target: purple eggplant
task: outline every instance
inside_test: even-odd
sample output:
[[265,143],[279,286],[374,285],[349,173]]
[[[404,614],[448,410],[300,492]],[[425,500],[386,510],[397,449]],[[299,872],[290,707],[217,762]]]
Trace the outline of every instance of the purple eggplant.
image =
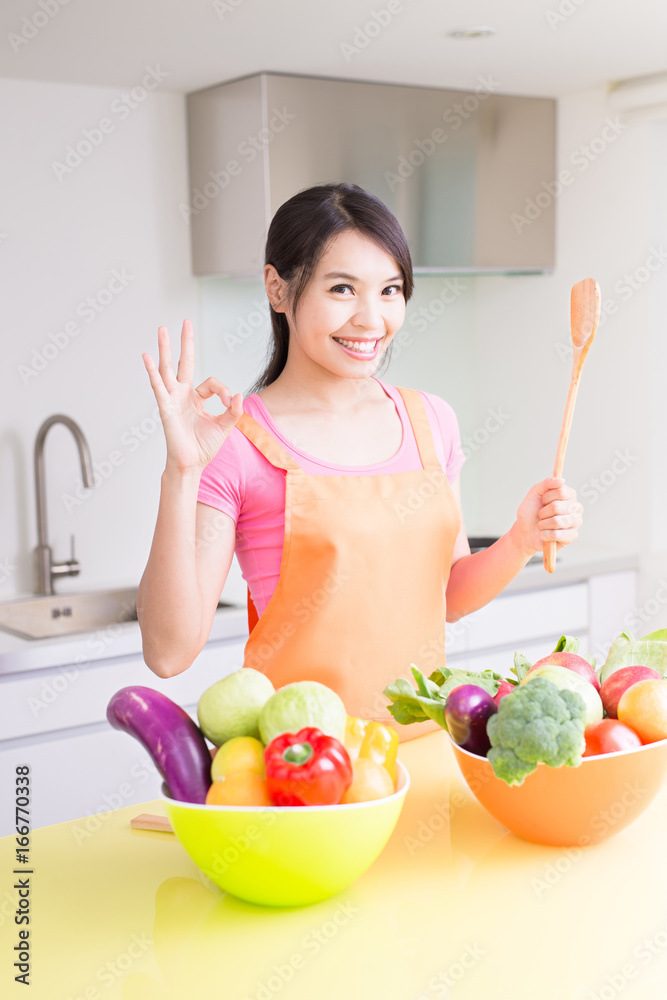
[[466,750],[480,756],[485,756],[491,745],[486,731],[487,719],[497,712],[497,706],[492,696],[485,689],[473,684],[466,684],[455,688],[448,695],[445,708],[445,721],[452,740]]
[[117,691],[112,697],[107,707],[107,719],[112,726],[133,736],[145,747],[167,785],[172,798],[190,803],[204,803],[211,783],[211,755],[201,731],[184,709],[157,690],[141,686],[128,686]]

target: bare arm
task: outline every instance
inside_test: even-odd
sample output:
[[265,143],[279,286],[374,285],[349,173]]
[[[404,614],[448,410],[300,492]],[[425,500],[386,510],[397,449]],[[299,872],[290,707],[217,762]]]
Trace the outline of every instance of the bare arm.
[[197,500],[199,476],[194,479],[173,477],[166,470],[162,475],[159,511],[149,559],[140,583],[137,598],[138,619],[141,627],[144,661],[154,673],[162,677],[172,676],[188,668],[204,646],[208,638],[218,602],[229,572],[235,548],[235,522],[226,514]]
[[[230,390],[216,379],[209,378],[194,390],[192,383],[194,364],[192,325],[186,320],[183,325],[178,376],[173,372],[168,332],[163,326],[158,331],[160,358],[159,371],[149,354],[142,355],[157,400],[167,443],[167,463],[161,478],[161,490],[157,521],[148,561],[137,593],[137,613],[142,635],[144,658],[150,669],[159,676],[168,677],[186,670],[206,642],[219,597],[228,573],[234,551],[235,527],[232,517],[196,501],[202,470],[215,455],[243,412],[241,394],[231,395]],[[214,416],[205,412],[204,401],[216,393],[227,408],[223,414]]]
[[[508,532],[483,551],[471,555],[461,513],[461,529],[455,545],[447,591],[447,621],[454,622],[487,604],[502,591],[527,563],[534,553],[542,550],[544,541],[555,540],[560,548],[576,539],[582,520],[580,514],[583,508],[577,500],[575,491],[563,482],[550,478],[532,487],[517,511],[517,519]],[[451,484],[461,512],[460,476]]]

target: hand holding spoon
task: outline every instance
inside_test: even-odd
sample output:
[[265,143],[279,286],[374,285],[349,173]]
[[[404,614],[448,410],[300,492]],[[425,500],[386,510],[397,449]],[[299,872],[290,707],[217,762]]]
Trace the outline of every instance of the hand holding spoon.
[[[565,453],[569,437],[580,378],[586,356],[596,333],[600,312],[600,291],[597,281],[588,277],[574,285],[571,292],[571,338],[573,350],[573,367],[565,411],[561,428],[553,476],[562,477]],[[546,571],[550,573],[554,572],[557,548],[556,541],[544,542],[543,560]]]

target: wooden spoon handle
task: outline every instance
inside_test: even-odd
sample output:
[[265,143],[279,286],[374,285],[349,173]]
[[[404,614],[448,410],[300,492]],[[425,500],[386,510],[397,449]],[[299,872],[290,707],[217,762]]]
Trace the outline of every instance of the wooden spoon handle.
[[150,814],[141,814],[130,819],[130,826],[134,829],[169,832],[173,832],[169,819],[165,816],[161,816]]
[[[561,427],[553,475],[555,477],[561,477],[563,469],[566,449],[569,438],[583,363],[585,355],[575,350],[575,354],[571,378],[565,410]],[[545,570],[550,573],[554,573],[556,560],[557,545],[555,541],[544,542],[543,553],[543,562]]]

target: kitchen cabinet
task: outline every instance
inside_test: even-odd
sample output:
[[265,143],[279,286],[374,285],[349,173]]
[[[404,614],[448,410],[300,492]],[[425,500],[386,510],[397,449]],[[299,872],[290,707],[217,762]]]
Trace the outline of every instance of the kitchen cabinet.
[[[87,634],[69,637],[66,643],[37,642],[32,646],[35,662],[54,661],[51,666],[31,669],[24,664],[30,661],[29,644],[15,651],[15,657],[23,661],[23,669],[12,671],[12,655],[1,656],[0,693],[0,771],[11,775],[16,765],[27,764],[31,767],[34,796],[31,806],[33,828],[81,817],[77,835],[83,836],[98,829],[110,809],[138,802],[159,794],[161,779],[148,754],[137,741],[111,728],[106,719],[106,706],[114,692],[127,685],[144,685],[161,691],[178,703],[196,720],[196,705],[201,692],[217,680],[241,667],[247,633],[245,608],[218,612],[208,643],[186,672],[164,680],[151,673],[143,661],[139,625],[135,622],[122,625],[117,648],[136,651],[131,654],[99,657],[81,662],[59,662],[58,649],[68,649],[67,657],[79,655],[72,651],[90,644]],[[8,799],[0,805],[0,837],[14,827]]]
[[[143,663],[138,622],[120,625],[114,639],[95,656],[90,634],[32,642],[0,636],[0,767],[6,775],[18,764],[28,763],[32,769],[35,792],[32,821],[35,827],[83,817],[80,833],[97,827],[111,808],[138,803],[159,794],[160,779],[147,753],[135,740],[108,727],[105,708],[112,694],[125,685],[138,684],[158,689],[183,706],[195,720],[197,700],[206,687],[242,666],[247,630],[246,608],[233,606],[217,612],[208,643],[188,670],[168,680],[155,677]],[[562,633],[579,636],[582,652],[595,654],[601,663],[612,639],[624,628],[627,616],[636,608],[636,570],[633,557],[577,562],[573,555],[549,578],[540,565],[527,567],[492,603],[446,628],[447,664],[471,670],[491,669],[509,675],[516,649],[533,661],[549,653]],[[0,807],[0,837],[12,829],[8,799]]]
[[481,79],[473,92],[262,72],[187,95],[190,200],[179,209],[191,229],[193,273],[251,278],[261,274],[267,226],[277,209],[297,192],[326,182],[355,182],[382,200],[399,221],[410,246],[415,273],[539,272],[553,268],[555,240],[555,199],[551,199],[526,221],[520,213],[528,193],[541,191],[544,179],[555,176],[556,102],[552,99],[499,94],[490,77]]
[[626,622],[637,606],[637,570],[630,568],[608,573],[596,573],[584,580],[561,586],[552,585],[501,594],[491,603],[448,627],[453,633],[453,641],[447,643],[447,661],[449,665],[471,670],[491,669],[505,676],[511,676],[514,652],[519,651],[533,661],[549,654],[562,633],[580,638],[580,652],[596,656],[597,665],[603,662],[612,639],[626,627]]
[[3,685],[4,696],[0,708],[0,731],[5,739],[48,733],[96,723],[106,723],[106,707],[113,693],[124,686],[139,684],[157,689],[182,705],[196,704],[202,691],[216,680],[242,667],[244,638],[219,644],[211,641],[194,661],[190,668],[174,677],[163,679],[156,676],[147,668],[142,656],[106,660],[95,664],[78,665],[74,664],[48,671],[35,671],[36,676],[24,675],[6,679]]

